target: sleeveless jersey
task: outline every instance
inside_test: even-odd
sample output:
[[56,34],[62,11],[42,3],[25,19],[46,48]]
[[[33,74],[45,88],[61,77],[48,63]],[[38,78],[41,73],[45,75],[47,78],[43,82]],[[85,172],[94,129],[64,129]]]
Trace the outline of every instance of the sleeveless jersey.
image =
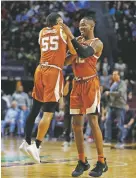
[[61,68],[64,66],[64,62],[66,57],[66,53],[67,43],[64,37],[63,36],[62,30],[60,26],[61,25],[56,25],[50,28],[48,27],[43,28],[40,32],[39,39],[39,41],[41,53],[40,63],[46,63],[51,65],[55,65]]
[[[72,64],[74,75],[77,77],[84,77],[91,76],[97,74],[96,64],[98,59],[100,56],[102,51],[100,51],[99,54],[97,53],[92,56],[88,57],[89,58],[82,59],[79,57],[76,58],[76,60],[74,60]],[[87,40],[83,42],[80,43],[83,45],[88,45],[92,46],[90,45],[96,41],[94,40],[99,40],[98,38],[94,38],[96,39]]]

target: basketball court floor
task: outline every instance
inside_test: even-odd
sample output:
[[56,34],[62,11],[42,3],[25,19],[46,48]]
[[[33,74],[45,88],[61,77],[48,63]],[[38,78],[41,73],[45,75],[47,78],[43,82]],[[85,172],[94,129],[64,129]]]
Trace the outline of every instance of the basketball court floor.
[[[42,164],[34,164],[33,160],[24,155],[20,152],[18,148],[22,141],[22,138],[16,138],[4,137],[1,141],[1,160],[2,172],[1,177],[4,178],[70,178],[72,170],[74,169],[77,163],[77,154],[75,145],[74,141],[70,148],[65,149],[61,146],[63,142],[55,142],[51,141],[47,142],[47,141],[43,142],[41,152],[41,158]],[[136,144],[131,145],[127,145],[125,149],[120,149],[118,150],[111,147],[104,147],[104,152],[107,159],[108,164],[109,168],[108,172],[105,173],[101,176],[104,178],[136,178]],[[85,142],[85,151],[92,169],[94,164],[96,163],[97,158],[95,145]],[[88,176],[89,170],[79,177],[85,178],[89,178],[91,176]]]

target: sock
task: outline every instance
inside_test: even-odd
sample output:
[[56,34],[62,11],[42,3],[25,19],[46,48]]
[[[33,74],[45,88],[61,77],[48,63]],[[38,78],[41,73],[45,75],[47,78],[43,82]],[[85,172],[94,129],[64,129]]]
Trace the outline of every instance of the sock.
[[84,153],[80,153],[79,155],[78,153],[79,159],[80,160],[84,163],[87,161],[85,161],[85,157]]
[[105,163],[104,159],[104,155],[98,155],[98,161],[102,163]]
[[42,141],[36,139],[35,141],[36,143],[36,147],[39,148],[39,146],[40,146]]
[[29,144],[27,145],[31,145],[31,138],[27,138],[26,136],[26,142]]

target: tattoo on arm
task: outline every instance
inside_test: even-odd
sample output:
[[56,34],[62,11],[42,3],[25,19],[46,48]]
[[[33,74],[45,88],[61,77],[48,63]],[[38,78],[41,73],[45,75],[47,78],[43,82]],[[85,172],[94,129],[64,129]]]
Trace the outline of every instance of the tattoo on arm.
[[99,40],[97,40],[93,42],[92,43],[90,46],[94,49],[95,54],[96,53],[97,53],[101,51],[102,51],[103,47],[103,43]]

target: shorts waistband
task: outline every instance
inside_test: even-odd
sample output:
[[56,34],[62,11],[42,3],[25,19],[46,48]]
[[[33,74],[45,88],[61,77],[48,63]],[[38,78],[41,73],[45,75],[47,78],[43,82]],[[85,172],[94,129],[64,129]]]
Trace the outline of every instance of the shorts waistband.
[[97,76],[97,74],[93,74],[95,75],[84,77],[75,77],[74,80],[79,81],[83,81],[88,80],[96,76]]
[[44,62],[46,63],[40,63],[40,66],[48,67],[52,67],[58,69],[59,70],[63,70],[61,68],[55,65],[48,64],[48,62]]

